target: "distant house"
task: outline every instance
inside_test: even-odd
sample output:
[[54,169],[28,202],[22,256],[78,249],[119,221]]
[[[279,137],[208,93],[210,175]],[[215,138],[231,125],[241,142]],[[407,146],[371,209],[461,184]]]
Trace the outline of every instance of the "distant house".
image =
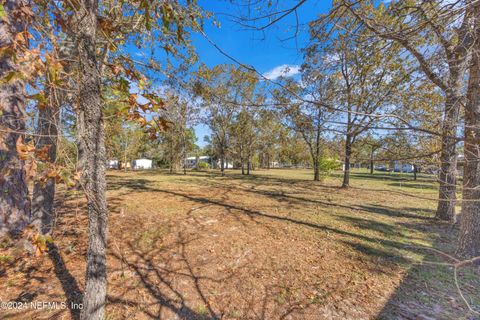
[[[226,169],[230,169],[234,168],[233,163],[225,161],[224,162],[224,168]],[[216,163],[217,168],[221,168],[221,162],[219,159]]]
[[115,160],[108,160],[107,164],[107,168],[110,169],[119,169],[119,161],[114,159]]
[[133,170],[137,170],[152,169],[153,167],[153,161],[149,159],[137,159],[132,161],[132,166]]
[[280,163],[276,161],[272,161],[271,163],[270,161],[270,168],[280,168],[281,166],[281,164]]
[[[221,161],[219,160],[215,161],[212,157],[208,156],[201,156],[199,157],[188,157],[186,160],[186,167],[190,168],[194,168],[197,167],[197,160],[199,164],[200,163],[206,163],[210,165],[211,167],[216,168],[220,168],[221,166]],[[233,163],[225,161],[224,164],[224,168],[229,169],[230,169],[234,168]]]
[[[204,163],[211,164],[211,157],[207,156],[201,156],[199,157],[188,157],[185,164],[187,168],[193,168],[197,167],[199,163]],[[198,160],[198,164],[197,162]]]

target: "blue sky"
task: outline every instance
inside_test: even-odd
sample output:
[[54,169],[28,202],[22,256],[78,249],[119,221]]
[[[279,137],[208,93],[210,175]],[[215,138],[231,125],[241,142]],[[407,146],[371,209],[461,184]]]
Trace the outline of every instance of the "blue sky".
[[[263,32],[245,29],[223,13],[237,15],[241,14],[243,9],[224,0],[198,0],[201,7],[215,14],[216,20],[220,21],[220,28],[215,27],[210,21],[205,24],[205,32],[207,36],[227,53],[242,63],[253,66],[260,72],[273,78],[278,75],[285,65],[289,66],[290,73],[298,72],[298,67],[302,62],[302,55],[300,51],[308,42],[308,34],[307,23],[328,10],[331,4],[331,0],[309,0],[298,9],[299,28],[298,36],[288,40],[284,40],[294,35],[296,22],[295,15],[291,14]],[[227,63],[234,63],[230,59],[223,55],[200,34],[194,34],[193,39],[200,61],[211,67],[218,64]],[[199,146],[204,146],[203,136],[211,134],[207,127],[200,125],[195,128]],[[295,5],[299,1],[287,0],[279,0],[279,9],[287,9]]]

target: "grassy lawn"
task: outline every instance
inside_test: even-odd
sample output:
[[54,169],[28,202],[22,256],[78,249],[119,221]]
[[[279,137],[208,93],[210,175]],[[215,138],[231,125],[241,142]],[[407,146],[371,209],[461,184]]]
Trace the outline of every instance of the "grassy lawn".
[[[340,172],[320,184],[311,181],[312,173],[306,170],[275,170],[256,170],[252,176],[243,177],[236,171],[228,171],[225,178],[214,172],[190,172],[185,176],[156,171],[132,172],[127,173],[110,171],[108,196],[110,212],[109,243],[109,292],[108,319],[479,319],[479,314],[469,311],[457,290],[449,258],[433,249],[452,254],[456,229],[433,220],[437,187],[432,176],[419,175],[417,182],[409,175],[376,172],[373,176],[364,171],[354,171],[350,189],[340,189]],[[55,237],[56,250],[42,256],[25,258],[20,249],[3,244],[0,266],[0,301],[80,301],[84,278],[87,223],[83,198],[78,192],[64,191],[59,194],[57,207],[58,219]],[[459,272],[458,284],[470,305],[480,312],[480,270],[464,266]],[[67,310],[29,310],[3,312],[0,319],[28,319],[69,318],[75,315]]]

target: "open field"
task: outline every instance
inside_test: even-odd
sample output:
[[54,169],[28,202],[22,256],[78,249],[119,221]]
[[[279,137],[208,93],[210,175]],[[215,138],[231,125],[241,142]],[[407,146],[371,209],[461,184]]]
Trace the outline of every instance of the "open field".
[[[304,170],[255,171],[251,177],[242,177],[237,171],[229,171],[223,179],[215,173],[191,172],[185,176],[153,171],[123,173],[110,171],[108,196],[110,213],[108,266],[109,270],[108,319],[477,319],[480,315],[469,312],[456,287],[451,266],[426,262],[447,263],[449,259],[431,248],[453,249],[456,230],[451,225],[443,225],[433,220],[437,189],[432,177],[420,175],[417,181],[400,174],[353,172],[351,189],[339,189],[339,176],[334,176],[321,183],[310,181],[312,172]],[[0,301],[57,301],[80,302],[84,280],[87,220],[82,195],[73,191],[59,192],[57,207],[58,222],[54,236],[56,248],[41,257],[24,256],[21,250],[2,243],[0,267]],[[480,311],[480,269],[465,266],[460,270],[458,283],[465,297],[476,310]],[[78,316],[75,311],[52,309],[35,310],[29,309],[1,311],[0,319],[67,319]]]

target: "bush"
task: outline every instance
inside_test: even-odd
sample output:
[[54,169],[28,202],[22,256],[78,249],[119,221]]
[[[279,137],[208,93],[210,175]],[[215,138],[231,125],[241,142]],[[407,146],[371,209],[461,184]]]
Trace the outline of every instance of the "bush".
[[319,170],[321,179],[324,179],[329,176],[332,172],[341,168],[341,163],[334,158],[330,158],[324,157],[326,158],[321,158],[319,161]]
[[208,163],[204,162],[199,162],[198,167],[198,169],[205,170],[210,168],[208,167],[210,167]]

